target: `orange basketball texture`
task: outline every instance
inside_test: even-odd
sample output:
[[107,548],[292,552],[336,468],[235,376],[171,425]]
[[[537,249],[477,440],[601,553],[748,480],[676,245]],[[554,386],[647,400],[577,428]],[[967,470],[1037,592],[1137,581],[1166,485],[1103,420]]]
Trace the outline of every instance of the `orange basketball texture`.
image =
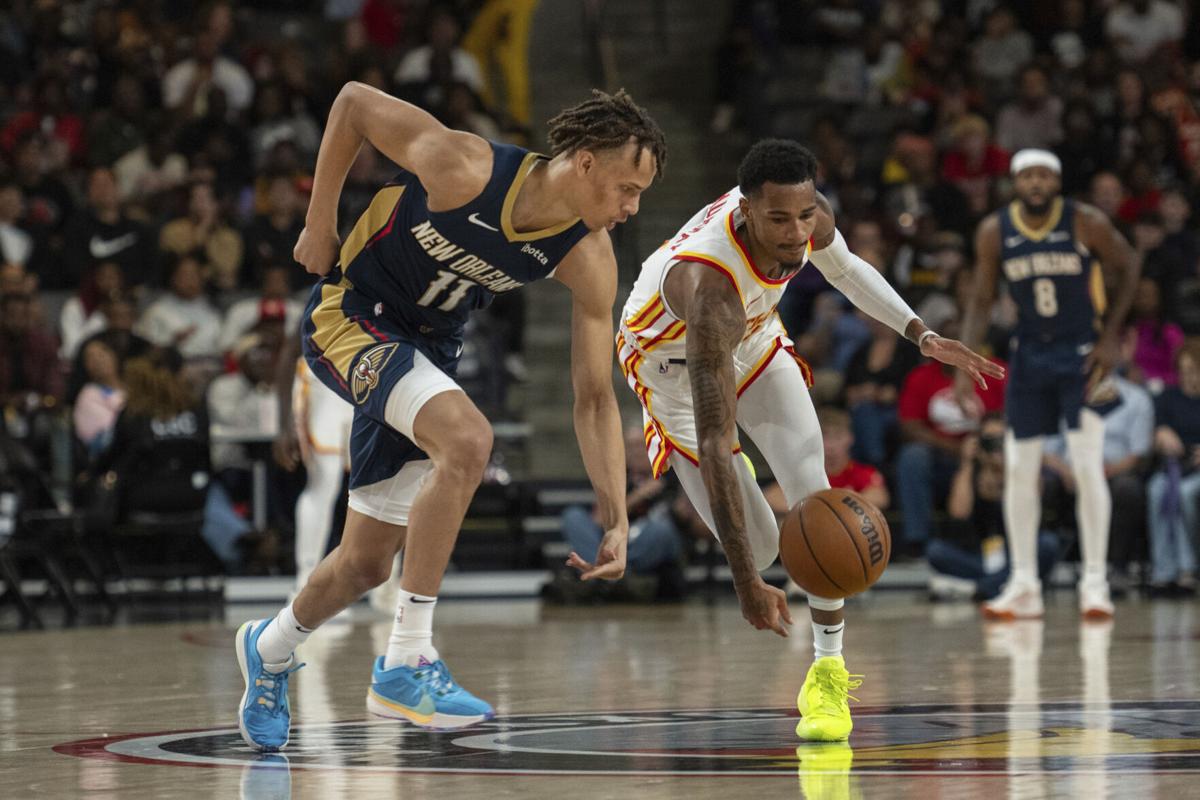
[[783,564],[790,577],[808,593],[827,599],[839,599],[864,591],[878,580],[890,559],[891,549],[890,531],[880,511],[858,493],[842,489],[827,489],[812,494],[795,506],[784,518],[780,533],[780,553]]

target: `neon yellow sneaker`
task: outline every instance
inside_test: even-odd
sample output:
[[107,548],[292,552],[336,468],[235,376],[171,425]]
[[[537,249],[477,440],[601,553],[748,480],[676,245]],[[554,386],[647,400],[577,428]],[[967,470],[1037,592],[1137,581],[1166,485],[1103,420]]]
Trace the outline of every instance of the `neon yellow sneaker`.
[[851,770],[853,759],[853,751],[847,742],[805,744],[796,748],[801,796],[806,800],[849,800],[860,795],[853,790]]
[[858,688],[862,683],[860,675],[851,676],[845,668],[843,656],[828,656],[817,659],[810,668],[797,700],[797,706],[802,718],[796,728],[797,736],[808,741],[845,741],[853,728],[847,699],[858,700],[849,695],[849,691]]

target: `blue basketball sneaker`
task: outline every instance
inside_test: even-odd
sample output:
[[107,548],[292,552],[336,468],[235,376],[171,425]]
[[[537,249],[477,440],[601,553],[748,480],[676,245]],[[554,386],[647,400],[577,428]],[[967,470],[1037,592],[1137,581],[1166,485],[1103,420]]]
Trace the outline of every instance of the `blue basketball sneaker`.
[[400,666],[384,670],[385,659],[380,655],[374,664],[372,685],[366,698],[369,712],[382,717],[408,720],[422,727],[447,730],[465,727],[494,717],[495,712],[489,704],[466,691],[454,681],[442,658],[432,663],[421,658],[418,667]]
[[289,738],[290,711],[287,693],[289,675],[305,665],[300,664],[278,673],[266,670],[257,649],[257,642],[271,619],[248,621],[239,628],[235,642],[237,658],[246,687],[239,706],[238,723],[243,740],[254,749],[265,752],[276,751],[286,746]]

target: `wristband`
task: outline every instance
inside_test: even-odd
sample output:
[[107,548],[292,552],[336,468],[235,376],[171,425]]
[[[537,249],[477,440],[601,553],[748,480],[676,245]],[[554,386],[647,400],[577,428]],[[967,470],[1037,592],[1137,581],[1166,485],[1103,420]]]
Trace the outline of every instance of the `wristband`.
[[926,330],[918,337],[917,344],[920,349],[923,346],[924,342],[927,338],[933,337],[937,337],[938,335],[935,331],[931,330]]

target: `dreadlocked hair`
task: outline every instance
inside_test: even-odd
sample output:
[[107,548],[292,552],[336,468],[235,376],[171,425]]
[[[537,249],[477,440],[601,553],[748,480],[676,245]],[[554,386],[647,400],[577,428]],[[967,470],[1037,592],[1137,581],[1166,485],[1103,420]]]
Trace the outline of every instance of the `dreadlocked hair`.
[[656,175],[661,176],[664,172],[667,156],[665,136],[655,121],[622,88],[613,95],[594,89],[591,98],[561,112],[548,122],[548,140],[552,156],[584,149],[596,151],[621,148],[632,140],[639,146],[633,163],[639,164],[643,148],[649,149],[655,160]]

